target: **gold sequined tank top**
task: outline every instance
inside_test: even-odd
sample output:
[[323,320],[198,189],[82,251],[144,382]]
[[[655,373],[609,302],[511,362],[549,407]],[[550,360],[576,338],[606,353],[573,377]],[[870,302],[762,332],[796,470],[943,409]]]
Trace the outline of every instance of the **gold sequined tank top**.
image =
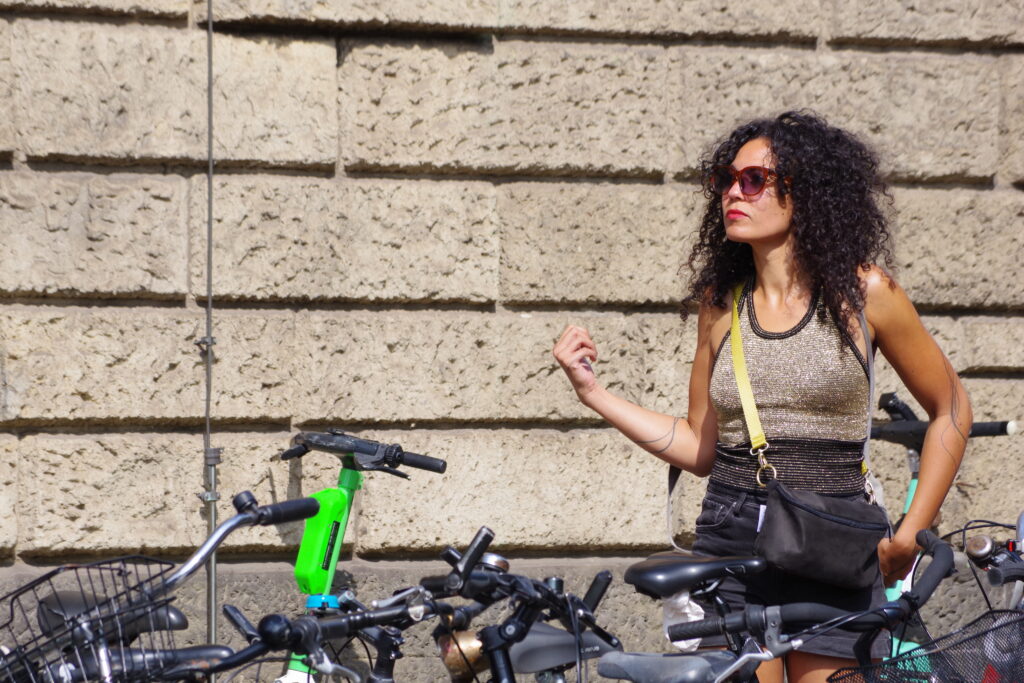
[[[867,426],[868,376],[864,357],[851,338],[826,314],[824,320],[818,315],[819,297],[814,297],[804,317],[790,330],[777,333],[765,331],[758,323],[748,284],[740,300],[740,329],[750,379],[760,419],[770,445],[765,457],[777,470],[778,478],[789,486],[830,495],[852,495],[865,489],[861,465]],[[715,461],[710,477],[711,484],[749,491],[764,490],[756,484],[756,458],[749,453],[750,444],[731,360],[731,334],[727,333],[715,355],[709,395],[718,417],[718,441]]]

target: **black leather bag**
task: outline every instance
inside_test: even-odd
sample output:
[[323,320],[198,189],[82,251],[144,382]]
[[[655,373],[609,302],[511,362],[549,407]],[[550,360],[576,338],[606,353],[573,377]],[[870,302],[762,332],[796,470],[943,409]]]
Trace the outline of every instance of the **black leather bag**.
[[767,486],[768,495],[763,523],[755,542],[755,552],[764,557],[770,564],[791,574],[845,588],[862,589],[872,585],[878,574],[877,544],[891,532],[885,511],[877,505],[856,499],[828,497],[808,491],[793,490],[773,479]]

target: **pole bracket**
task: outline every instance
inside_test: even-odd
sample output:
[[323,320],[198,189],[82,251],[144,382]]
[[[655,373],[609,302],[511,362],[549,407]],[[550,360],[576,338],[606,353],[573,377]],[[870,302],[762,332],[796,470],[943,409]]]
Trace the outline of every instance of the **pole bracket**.
[[201,354],[205,355],[209,353],[214,345],[217,343],[215,338],[211,336],[205,336],[198,339],[193,343],[199,347]]
[[223,451],[225,449],[217,447],[219,448],[208,448],[204,449],[204,464],[207,466],[215,466],[221,464]]

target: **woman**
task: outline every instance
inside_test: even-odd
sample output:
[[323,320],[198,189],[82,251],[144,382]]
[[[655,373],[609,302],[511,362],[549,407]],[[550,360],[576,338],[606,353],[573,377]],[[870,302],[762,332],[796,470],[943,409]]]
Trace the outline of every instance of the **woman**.
[[[581,401],[629,438],[664,461],[710,480],[697,528],[694,552],[711,555],[751,554],[765,489],[759,484],[732,368],[730,330],[733,287],[743,283],[740,332],[757,409],[770,445],[766,455],[783,484],[830,495],[862,495],[865,484],[860,462],[867,425],[867,354],[879,349],[930,417],[918,488],[911,508],[897,532],[877,546],[881,573],[874,587],[862,590],[842,589],[770,570],[767,574],[722,585],[725,598],[735,607],[748,602],[771,604],[805,600],[828,602],[849,610],[884,602],[883,587],[906,575],[918,550],[914,539],[918,530],[930,527],[960,465],[971,420],[971,408],[958,376],[920,320],[907,295],[874,260],[892,261],[887,221],[877,202],[887,195],[874,154],[853,136],[808,112],[791,112],[739,126],[702,164],[707,203],[689,267],[695,273],[688,296],[699,304],[697,345],[691,371],[687,417],[679,418],[653,412],[610,393],[599,384],[589,362],[598,358],[598,349],[585,329],[569,325],[552,350]],[[783,681],[783,665],[791,683],[823,682],[835,669],[853,664],[852,647],[857,635],[834,630],[780,660],[764,664],[758,672],[761,681]],[[872,656],[884,656],[884,645],[879,638]],[[859,323],[863,311],[871,347]]]

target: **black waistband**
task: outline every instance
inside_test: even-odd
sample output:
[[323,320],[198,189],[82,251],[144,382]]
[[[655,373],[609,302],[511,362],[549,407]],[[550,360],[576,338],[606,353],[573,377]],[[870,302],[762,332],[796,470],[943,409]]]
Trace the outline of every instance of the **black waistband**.
[[[815,439],[777,439],[772,440],[764,455],[770,465],[774,467],[779,480],[793,488],[834,496],[852,496],[864,491],[864,476],[862,469],[864,440],[850,441]],[[758,459],[751,454],[749,443],[730,447],[718,442],[716,446],[716,457],[710,476],[710,484],[734,490],[756,493],[764,490],[757,482]],[[762,473],[761,481],[767,483],[773,476],[769,470]]]

